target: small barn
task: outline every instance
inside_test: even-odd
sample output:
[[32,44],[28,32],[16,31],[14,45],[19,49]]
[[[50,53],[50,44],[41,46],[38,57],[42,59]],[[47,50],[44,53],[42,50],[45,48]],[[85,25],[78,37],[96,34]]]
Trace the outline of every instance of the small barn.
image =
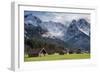
[[47,54],[48,54],[46,50],[43,48],[38,48],[36,49],[30,49],[28,53],[29,58],[30,57],[33,57],[44,56]]

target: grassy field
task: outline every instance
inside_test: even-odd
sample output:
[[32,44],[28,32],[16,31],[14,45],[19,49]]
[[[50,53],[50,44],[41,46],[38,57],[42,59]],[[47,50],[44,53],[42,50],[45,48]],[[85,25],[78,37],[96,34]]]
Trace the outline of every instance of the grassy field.
[[26,55],[25,54],[24,60],[25,62],[34,61],[43,61],[56,60],[61,60],[74,59],[86,59],[90,58],[90,54],[71,54],[59,55],[53,54],[55,55],[48,55],[40,57],[29,57]]

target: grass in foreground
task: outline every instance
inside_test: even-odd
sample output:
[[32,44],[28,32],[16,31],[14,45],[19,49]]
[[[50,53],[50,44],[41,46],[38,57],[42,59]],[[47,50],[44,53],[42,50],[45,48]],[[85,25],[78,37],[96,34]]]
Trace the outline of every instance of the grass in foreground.
[[61,55],[57,55],[53,54],[55,55],[48,55],[40,57],[29,57],[26,55],[25,54],[24,60],[25,62],[34,61],[43,61],[56,60],[65,60],[70,59],[68,60],[73,59],[86,59],[90,58],[90,54],[69,54]]

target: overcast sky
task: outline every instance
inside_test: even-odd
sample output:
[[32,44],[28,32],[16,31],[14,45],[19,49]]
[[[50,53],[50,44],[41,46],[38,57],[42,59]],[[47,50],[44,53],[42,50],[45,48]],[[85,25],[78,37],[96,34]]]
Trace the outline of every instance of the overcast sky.
[[90,24],[90,14],[86,14],[74,13],[60,12],[53,12],[39,11],[24,11],[24,15],[29,14],[31,14],[38,17],[43,21],[49,21],[60,22],[64,24],[65,24],[72,21],[73,19],[78,20],[79,18],[83,18],[86,19]]

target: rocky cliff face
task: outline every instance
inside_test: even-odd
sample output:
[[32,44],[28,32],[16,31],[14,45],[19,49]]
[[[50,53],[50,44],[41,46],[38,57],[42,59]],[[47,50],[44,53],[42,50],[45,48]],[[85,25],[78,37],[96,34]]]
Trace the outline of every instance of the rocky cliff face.
[[38,37],[39,40],[39,38],[48,39],[46,38],[53,40],[55,40],[54,41],[50,41],[49,39],[49,41],[52,43],[55,41],[56,42],[56,43],[62,41],[60,42],[64,42],[61,44],[64,44],[64,47],[66,43],[68,46],[68,47],[73,48],[78,48],[90,51],[90,23],[84,19],[80,19],[76,21],[77,20],[72,20],[69,25],[69,27],[67,27],[63,24],[58,22],[48,21],[50,22],[44,22],[39,18],[35,16],[31,15],[33,14],[27,14],[29,15],[25,15],[24,18],[24,37],[29,39],[34,37]]

